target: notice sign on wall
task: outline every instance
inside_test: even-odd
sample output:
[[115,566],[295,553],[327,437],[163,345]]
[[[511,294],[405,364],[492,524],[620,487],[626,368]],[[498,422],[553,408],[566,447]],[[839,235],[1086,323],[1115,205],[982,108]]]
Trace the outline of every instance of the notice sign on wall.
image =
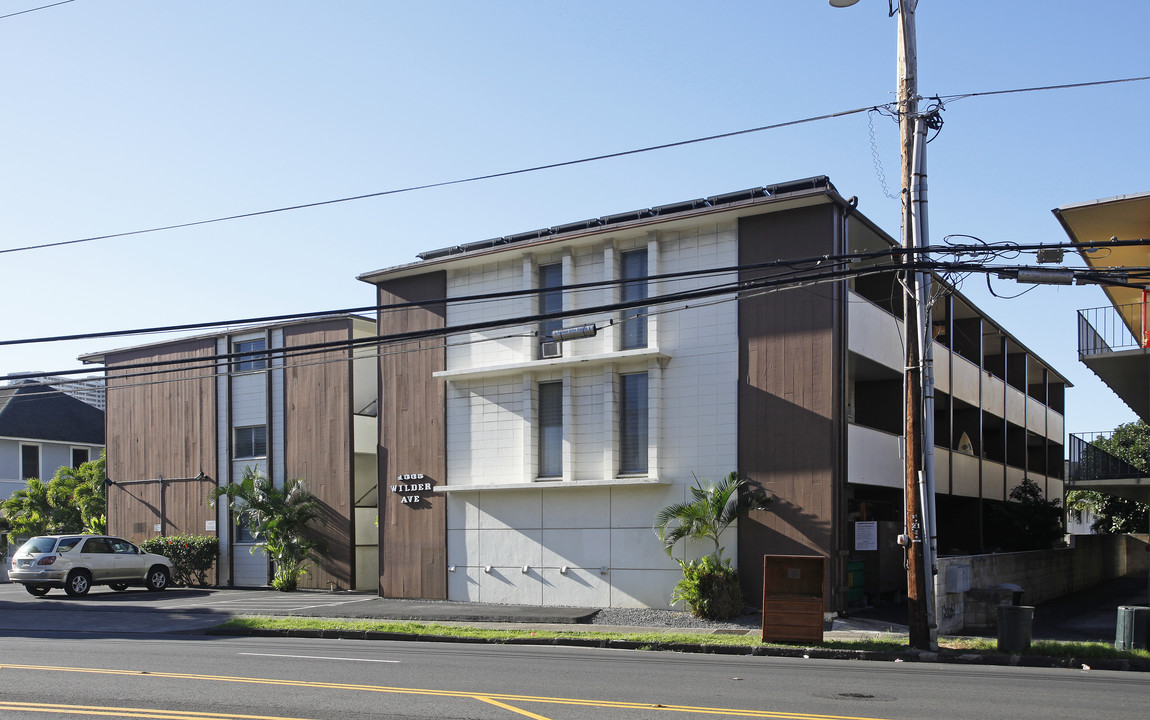
[[857,521],[855,524],[855,551],[878,551],[878,525],[877,521]]

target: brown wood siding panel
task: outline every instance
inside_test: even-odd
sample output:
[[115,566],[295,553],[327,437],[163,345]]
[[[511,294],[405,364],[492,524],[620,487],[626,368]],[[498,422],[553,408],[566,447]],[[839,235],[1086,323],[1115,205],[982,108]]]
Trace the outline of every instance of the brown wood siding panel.
[[[285,369],[285,436],[284,461],[285,477],[303,479],[308,490],[322,503],[325,521],[314,530],[323,543],[321,558],[300,580],[301,587],[327,589],[330,582],[343,589],[352,588],[353,535],[352,530],[352,466],[351,443],[352,426],[350,362],[350,350],[340,350],[288,358]],[[287,348],[352,339],[350,321],[342,319],[317,324],[285,328],[284,343]]]
[[[206,535],[205,522],[215,517],[205,498],[210,482],[164,483],[162,498],[160,482],[138,483],[166,478],[191,478],[202,472],[210,478],[217,468],[215,436],[216,398],[212,364],[206,361],[215,355],[214,341],[205,339],[107,354],[107,477],[119,484],[109,488],[109,531],[137,542],[161,534],[153,529],[159,523],[167,534],[182,532]],[[170,360],[188,361],[195,366],[180,364],[149,369],[123,369],[127,365]],[[161,508],[167,511],[167,517],[161,517]]]
[[[424,474],[423,484],[442,485],[446,479],[446,456],[444,420],[445,386],[431,374],[446,368],[442,337],[428,340],[384,346],[380,361],[380,495],[380,591],[386,597],[441,599],[447,598],[446,565],[446,497],[428,492],[419,493],[424,497],[418,504],[401,504],[399,495],[389,490],[398,475]],[[437,272],[382,283],[379,288],[379,305],[416,301],[425,305],[380,314],[379,335],[383,335],[445,327],[445,306],[435,302],[446,295],[446,273]]]
[[[739,306],[739,470],[776,498],[771,511],[755,513],[739,523],[739,567],[745,588],[762,588],[763,556],[817,554],[834,557],[836,525],[836,483],[841,482],[837,456],[841,416],[839,405],[842,347],[836,285],[827,283],[740,299]],[[740,219],[739,231],[739,261],[742,265],[836,253],[835,229],[836,215],[831,206],[819,206]],[[741,274],[744,280],[789,270],[781,269]]]

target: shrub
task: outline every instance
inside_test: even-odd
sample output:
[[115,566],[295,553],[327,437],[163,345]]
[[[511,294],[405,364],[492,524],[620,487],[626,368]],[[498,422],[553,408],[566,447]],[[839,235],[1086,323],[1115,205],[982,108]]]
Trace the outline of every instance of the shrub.
[[721,561],[715,554],[688,562],[679,561],[684,575],[674,588],[672,602],[684,602],[695,616],[706,619],[725,620],[739,616],[745,608],[737,571],[731,567],[729,560]]
[[217,537],[209,536],[178,535],[156,537],[145,541],[140,545],[145,551],[163,555],[172,562],[172,581],[174,585],[191,586],[207,586],[207,575],[218,557],[219,541]]

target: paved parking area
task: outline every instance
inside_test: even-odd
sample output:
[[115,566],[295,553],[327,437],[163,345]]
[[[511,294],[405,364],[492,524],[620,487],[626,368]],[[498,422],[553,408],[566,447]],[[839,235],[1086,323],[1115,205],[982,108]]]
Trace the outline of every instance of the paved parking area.
[[426,620],[448,622],[523,622],[568,624],[585,622],[596,610],[583,608],[551,608],[438,601],[385,599],[371,593],[314,591],[304,590],[288,593],[265,589],[200,588],[173,588],[157,593],[135,588],[119,593],[102,586],[95,586],[87,596],[70,598],[61,590],[54,589],[45,597],[32,597],[18,584],[0,583],[0,631],[50,629],[75,631],[140,632],[188,632],[209,628],[241,615],[263,615]]
[[215,626],[237,615],[250,614],[285,615],[316,613],[338,616],[337,607],[376,599],[374,595],[345,593],[309,592],[285,593],[258,589],[172,588],[159,593],[133,588],[123,592],[116,592],[101,586],[94,587],[88,595],[78,598],[70,598],[61,590],[53,590],[44,597],[32,597],[20,584],[0,583],[0,631],[60,630],[65,631],[154,633],[195,631]]

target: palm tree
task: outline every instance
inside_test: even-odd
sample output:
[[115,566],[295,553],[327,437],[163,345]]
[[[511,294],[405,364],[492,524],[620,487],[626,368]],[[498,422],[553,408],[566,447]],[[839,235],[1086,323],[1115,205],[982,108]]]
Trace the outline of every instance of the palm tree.
[[296,589],[299,577],[306,572],[306,561],[314,558],[314,551],[320,547],[320,541],[306,535],[310,525],[323,519],[321,504],[306,488],[301,479],[288,479],[282,488],[276,488],[270,479],[254,468],[249,467],[244,470],[241,482],[215,488],[209,494],[209,504],[213,506],[218,497],[226,496],[237,523],[245,525],[263,545],[264,549],[274,562],[274,575],[272,586],[280,590],[289,591]]
[[11,496],[0,504],[0,508],[11,526],[10,540],[15,541],[17,537],[38,535],[55,531],[53,516],[56,510],[49,501],[48,486],[38,478],[29,478],[24,488],[14,491]]
[[695,485],[690,489],[694,499],[690,502],[676,504],[666,507],[657,514],[655,529],[669,556],[675,544],[685,538],[700,540],[710,539],[714,543],[716,560],[722,560],[722,548],[719,544],[720,535],[735,521],[753,510],[767,510],[772,501],[761,489],[752,486],[750,480],[733,471],[718,482],[704,487],[699,478],[695,477]]

